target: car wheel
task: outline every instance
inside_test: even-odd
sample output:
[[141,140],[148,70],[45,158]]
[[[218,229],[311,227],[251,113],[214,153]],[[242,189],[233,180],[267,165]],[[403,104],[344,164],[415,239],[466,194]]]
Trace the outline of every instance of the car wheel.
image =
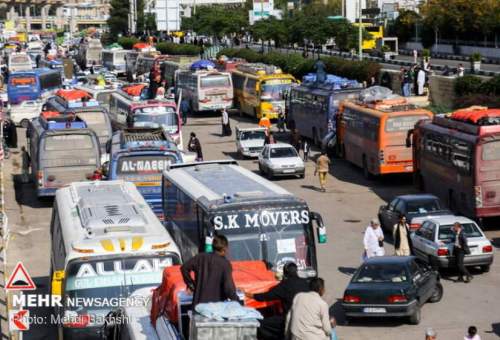
[[20,124],[22,128],[28,128],[29,126],[29,120],[25,119],[23,119]]
[[483,265],[481,266],[480,267],[481,271],[485,273],[486,273],[490,271],[490,265]]
[[409,317],[409,320],[410,324],[414,325],[418,325],[420,323],[421,319],[421,311],[420,306],[417,306],[417,308],[413,314]]
[[432,295],[429,299],[429,302],[434,303],[438,302],[442,299],[443,293],[443,288],[442,284],[438,282]]

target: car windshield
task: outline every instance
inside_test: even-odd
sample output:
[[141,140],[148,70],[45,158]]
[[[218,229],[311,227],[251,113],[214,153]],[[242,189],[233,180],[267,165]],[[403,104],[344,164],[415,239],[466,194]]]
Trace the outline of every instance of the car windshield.
[[[439,228],[439,233],[438,237],[440,241],[447,243],[454,241],[454,234],[453,225],[441,225]],[[468,238],[479,237],[483,236],[480,230],[475,224],[471,223],[461,223],[464,234]]]
[[273,158],[281,158],[294,157],[298,157],[297,151],[292,147],[281,147],[277,148],[271,148],[270,153],[270,157]]
[[410,214],[423,214],[432,212],[442,210],[441,206],[440,205],[439,200],[435,199],[428,199],[430,200],[415,201],[411,201],[407,202],[407,212]]
[[242,131],[240,134],[240,140],[244,140],[261,139],[265,139],[265,132],[263,131]]
[[387,263],[389,264],[364,264],[359,268],[357,272],[353,278],[352,282],[357,283],[366,283],[371,282],[384,283],[389,282],[396,283],[407,282],[409,278],[405,266],[402,264]]

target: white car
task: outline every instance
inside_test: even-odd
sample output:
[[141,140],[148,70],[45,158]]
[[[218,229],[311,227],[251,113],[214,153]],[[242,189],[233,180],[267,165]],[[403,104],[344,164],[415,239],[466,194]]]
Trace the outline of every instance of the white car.
[[39,116],[42,110],[43,105],[41,101],[33,100],[27,100],[29,101],[24,101],[17,105],[11,105],[9,110],[9,114],[10,118],[17,126],[21,126],[27,128],[31,120]]
[[264,176],[271,178],[278,176],[288,176],[295,175],[304,178],[305,174],[305,167],[303,162],[295,148],[292,145],[283,143],[277,143],[275,144],[269,144],[265,145],[263,150],[259,155],[258,160],[260,173]]
[[238,153],[245,157],[257,157],[262,151],[264,147],[265,139],[266,135],[265,134],[266,129],[261,127],[253,128],[241,128],[237,126],[236,129],[236,145]]
[[415,255],[435,267],[441,267],[446,268],[455,266],[455,260],[453,254],[453,246],[454,235],[453,227],[455,222],[459,222],[462,226],[464,234],[467,238],[467,243],[470,249],[471,254],[465,255],[464,262],[465,266],[480,266],[484,272],[488,272],[493,261],[493,247],[490,241],[486,237],[483,232],[475,222],[465,217],[450,215],[432,217],[423,222],[422,226],[415,232],[411,236],[414,251]]

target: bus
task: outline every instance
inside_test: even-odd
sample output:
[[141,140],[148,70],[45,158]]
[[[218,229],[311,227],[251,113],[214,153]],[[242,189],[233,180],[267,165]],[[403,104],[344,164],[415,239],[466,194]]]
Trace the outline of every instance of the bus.
[[84,121],[87,127],[91,129],[96,133],[99,140],[103,161],[107,158],[105,148],[107,142],[111,139],[112,131],[111,121],[107,110],[101,106],[99,102],[93,98],[91,98],[89,93],[78,89],[65,90],[61,89],[56,92],[56,95],[48,99],[44,105],[44,111],[55,111],[65,115],[74,115]]
[[326,243],[326,229],[319,214],[314,212],[310,212],[306,202],[277,185],[240,166],[234,161],[214,161],[185,164],[173,164],[163,174],[162,194],[165,225],[179,247],[184,261],[188,260],[200,252],[211,250],[211,239],[216,234],[224,234],[229,240],[229,259],[233,261],[256,260],[264,261],[269,268],[279,273],[285,263],[292,261],[296,263],[302,277],[316,277],[318,272],[315,235],[316,228],[319,243]]
[[94,99],[98,101],[100,106],[104,107],[105,109],[109,111],[109,104],[112,93],[116,91],[115,87],[111,85],[102,86],[89,84],[84,84],[82,85],[75,85],[74,87],[75,89],[84,91],[90,94]]
[[78,118],[68,121],[68,117],[51,113],[32,120],[27,132],[29,150],[31,161],[31,170],[36,189],[37,198],[55,195],[56,190],[67,185],[72,182],[90,180],[94,171],[100,168],[100,161],[101,155],[98,138],[94,131],[88,128],[84,121]]
[[102,64],[101,51],[102,53],[102,45],[99,39],[90,39],[89,41],[81,44],[80,45],[76,60],[82,69],[90,68],[92,65],[97,66],[101,66]]
[[112,141],[107,145],[110,156],[107,174],[107,178],[111,180],[120,179],[127,181],[133,182],[151,207],[155,214],[160,220],[164,219],[162,206],[161,185],[161,174],[169,165],[182,162],[183,157],[177,146],[167,134],[161,129],[139,128],[131,128],[118,131],[113,135]]
[[336,116],[338,112],[340,102],[346,99],[356,99],[363,87],[360,83],[331,75],[327,75],[327,80],[323,83],[318,83],[315,78],[308,80],[311,75],[307,75],[304,79],[300,86],[292,87],[288,98],[287,125],[298,129],[300,135],[311,140],[314,144],[319,145],[330,133],[333,140],[336,126]]
[[199,56],[170,56],[168,59],[160,62],[160,69],[163,76],[169,85],[175,85],[175,75],[178,70],[187,70],[192,63],[197,61],[200,59]]
[[175,87],[177,94],[182,96],[182,99],[186,99],[190,104],[190,108],[192,112],[196,112],[211,111],[231,108],[233,104],[233,88],[231,74],[227,72],[220,72],[216,70],[178,70],[175,75]]
[[148,302],[127,299],[134,291],[147,287],[156,287],[160,285],[164,268],[181,263],[180,252],[173,240],[132,183],[119,180],[113,181],[76,182],[57,191],[53,207],[50,228],[51,249],[50,292],[52,299],[60,298],[63,305],[55,308],[55,314],[62,322],[58,323],[59,339],[102,339],[101,331],[107,314],[117,307]]
[[141,100],[141,93],[146,90],[144,83],[125,87],[111,94],[109,114],[114,131],[134,127],[139,127],[162,128],[174,141],[181,150],[183,147],[181,125],[180,117],[175,102],[163,100]]
[[8,58],[7,61],[7,65],[9,73],[11,73],[23,71],[29,71],[33,69],[32,61],[28,54],[24,53],[11,53]]
[[37,69],[30,71],[15,72],[9,75],[7,86],[7,91],[9,103],[14,104],[18,104],[26,100],[35,100],[43,97],[48,96],[56,90],[62,87],[63,82],[61,72],[58,70],[52,70],[44,68],[42,69]]
[[121,49],[112,49],[108,50],[102,50],[102,62],[103,66],[107,68],[108,70],[117,74],[118,75],[124,75],[126,72],[126,64],[125,57],[129,51]]
[[[371,37],[363,39],[362,47],[363,51],[371,51],[376,49],[377,45],[377,41],[384,38],[384,25],[378,25],[371,23],[367,22],[363,22],[361,25],[365,31],[369,33]],[[359,27],[359,22],[352,23],[356,28]]]
[[285,100],[293,84],[298,82],[291,74],[285,74],[278,68],[274,66],[258,63],[247,63],[238,65],[232,73],[232,78],[234,89],[235,105],[243,113],[259,119],[265,117],[272,119],[278,118],[280,113],[285,113]]
[[406,148],[406,140],[407,132],[412,129],[418,120],[431,118],[433,114],[429,111],[408,103],[405,98],[399,97],[397,98],[371,102],[363,102],[359,100],[347,100],[341,103],[339,113],[338,134],[337,132],[339,148],[346,160],[362,168],[365,177],[369,178],[373,175],[381,175],[397,173],[413,173],[413,159],[411,150]]
[[409,138],[406,146],[413,146],[416,184],[422,189],[439,197],[453,211],[480,221],[485,218],[500,216],[500,179],[498,175],[500,171],[500,109],[490,109],[478,107],[473,107],[454,112],[450,116],[436,115],[433,119],[420,122],[409,135],[413,134],[413,143]]

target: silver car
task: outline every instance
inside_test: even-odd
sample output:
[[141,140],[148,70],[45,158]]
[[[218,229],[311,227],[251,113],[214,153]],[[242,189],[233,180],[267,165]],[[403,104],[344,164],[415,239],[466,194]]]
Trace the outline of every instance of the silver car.
[[242,128],[238,126],[236,128],[236,145],[238,153],[245,157],[257,157],[262,151],[264,147],[266,135],[265,134],[266,128],[259,127],[247,128]]
[[259,165],[259,170],[261,174],[269,178],[272,178],[276,176],[289,176],[294,175],[304,179],[305,173],[305,167],[303,162],[295,148],[292,145],[283,143],[277,143],[273,144],[266,144],[258,159]]
[[471,254],[465,255],[464,262],[465,266],[480,266],[483,271],[488,272],[493,261],[493,246],[476,223],[468,218],[451,215],[440,216],[432,217],[423,222],[422,226],[415,232],[411,236],[415,255],[435,267],[446,268],[455,266],[455,260],[453,254],[453,245],[454,235],[453,226],[455,222],[459,222],[462,226]]

